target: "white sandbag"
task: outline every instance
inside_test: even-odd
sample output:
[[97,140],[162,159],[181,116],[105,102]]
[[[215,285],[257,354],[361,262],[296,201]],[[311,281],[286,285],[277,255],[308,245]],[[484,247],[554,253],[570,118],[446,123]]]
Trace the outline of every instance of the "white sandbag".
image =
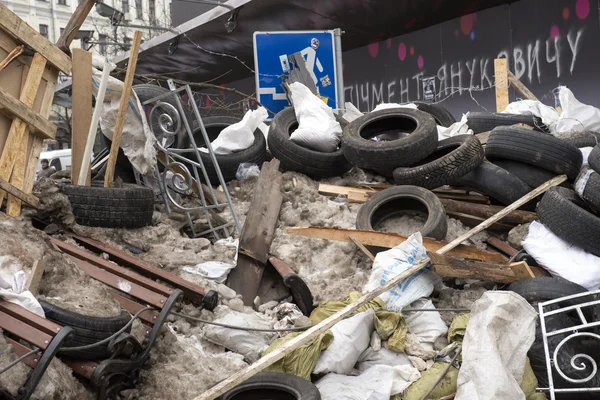
[[351,103],[346,101],[345,106],[346,111],[342,117],[342,118],[348,122],[351,122],[363,116],[364,114],[355,106]]
[[371,347],[369,347],[361,354],[356,366],[359,371],[363,372],[376,365],[397,366],[408,365],[412,365],[412,364],[407,355],[403,353],[398,353],[383,347],[380,350],[376,351]]
[[571,90],[566,87],[562,86],[559,89],[559,96],[562,112],[558,120],[553,133],[559,136],[570,132],[587,130],[595,132],[600,131],[600,109],[582,103],[577,100]]
[[[210,143],[215,154],[230,154],[237,151],[248,149],[254,142],[254,133],[259,127],[268,117],[268,112],[263,106],[257,109],[247,111],[242,120],[223,129],[215,140]],[[202,151],[209,152],[204,147]]]
[[582,165],[581,167],[582,169],[589,166],[589,164],[588,159],[590,154],[593,149],[593,147],[586,147],[578,149],[581,151],[582,155]]
[[404,108],[417,110],[419,108],[413,103],[400,104],[398,103],[382,103],[378,105],[374,108],[373,112],[387,109],[400,108]]
[[38,315],[45,318],[45,314],[42,307],[37,300],[29,290],[27,290],[27,283],[28,275],[23,271],[18,271],[12,275],[10,283],[8,282],[0,276],[0,298],[1,298],[11,303],[17,304]]
[[523,241],[523,247],[539,264],[544,266],[553,276],[557,276],[568,280],[578,284],[589,290],[595,290],[600,289],[600,258],[577,247],[569,243],[557,236],[542,224],[534,220],[530,225],[528,234]]
[[463,343],[462,364],[458,375],[456,400],[525,400],[525,395],[520,387],[524,374],[527,352],[535,340],[536,311],[525,299],[511,291],[487,291],[473,306]]
[[289,86],[292,94],[292,100],[298,124],[298,128],[291,134],[290,139],[299,145],[317,151],[330,153],[337,150],[341,140],[342,128],[335,118],[332,109],[323,102],[320,98],[315,95],[304,85],[298,82],[294,82]]
[[[410,312],[404,313],[409,333],[416,335],[419,339],[421,347],[430,351],[434,350],[434,342],[439,336],[447,334],[448,328],[442,319],[440,313],[436,311],[427,311],[423,312]],[[433,305],[432,301],[426,298],[422,298],[414,302],[410,305],[410,308],[417,309],[431,309],[435,310],[435,306]]]
[[[207,325],[203,330],[204,336],[207,340],[243,355],[248,362],[253,363],[259,359],[261,352],[267,349],[270,344],[276,337],[274,333],[238,330],[212,325]],[[215,322],[243,327],[247,327],[265,329],[272,329],[271,323],[260,314],[256,313],[244,313],[231,310],[221,306],[214,310],[218,317]]]
[[473,130],[468,127],[468,117],[464,113],[460,121],[456,122],[449,127],[437,125],[438,140],[442,140],[450,138],[459,135],[473,135]]
[[[422,235],[418,232],[409,237],[406,241],[394,248],[377,254],[373,265],[371,274],[368,281],[363,288],[363,294],[380,287],[393,278],[414,266],[427,258],[427,252],[422,243]],[[430,265],[402,281],[394,288],[379,296],[386,304],[388,311],[401,312],[403,308],[420,298],[430,296],[435,285],[441,280],[432,270]]]
[[532,115],[541,119],[543,124],[548,127],[552,131],[559,119],[560,115],[556,109],[534,100],[523,100],[510,103],[502,113],[526,115]]
[[321,395],[322,400],[389,400],[391,396],[401,393],[413,382],[420,378],[420,373],[414,367],[407,365],[393,367],[382,365],[378,365],[367,370],[358,376],[350,376],[334,374],[329,374],[317,382],[316,385]]
[[350,372],[365,349],[369,346],[371,334],[374,330],[375,314],[373,308],[352,317],[339,322],[331,328],[334,338],[332,343],[326,350],[322,352],[313,371],[316,374],[332,372],[342,374],[346,374]]

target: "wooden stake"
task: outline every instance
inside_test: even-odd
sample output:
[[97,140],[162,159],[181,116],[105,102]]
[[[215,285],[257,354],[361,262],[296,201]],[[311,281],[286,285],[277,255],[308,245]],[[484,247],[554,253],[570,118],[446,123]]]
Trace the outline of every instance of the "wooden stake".
[[46,262],[44,258],[40,260],[36,260],[28,277],[27,282],[27,287],[30,292],[35,296],[36,296],[39,288],[42,276],[44,272],[46,266]]
[[71,144],[72,151],[71,184],[89,185],[91,180],[91,174],[88,170],[83,183],[79,183],[79,177],[85,150],[92,117],[92,54],[82,49],[73,49],[73,55],[72,100],[72,131]]
[[10,184],[0,178],[0,189],[4,190],[11,195],[25,202],[35,208],[39,207],[39,198],[31,194],[26,193]]
[[529,193],[525,196],[508,206],[476,227],[467,232],[445,246],[439,251],[443,251],[452,249],[474,235],[486,229],[494,223],[498,221],[536,197],[546,192],[550,188],[559,185],[567,180],[567,175],[560,175],[543,184]]
[[18,57],[20,55],[21,55],[24,49],[24,45],[19,45],[21,46],[18,46],[9,53],[4,60],[0,61],[0,71],[1,71],[9,65],[11,61]]
[[495,80],[496,100],[496,106],[497,112],[501,112],[505,110],[509,103],[508,80],[508,74],[507,59],[494,59]]
[[539,101],[537,97],[509,70],[508,73],[508,79],[511,85],[519,95],[525,99]]
[[97,0],[84,0],[80,1],[74,13],[73,13],[56,44],[56,46],[66,54],[70,54],[69,46],[74,39],[84,21],[95,4]]
[[353,235],[349,235],[349,237],[352,241],[359,249],[363,251],[363,253],[373,261],[375,260],[375,256],[357,239]]
[[[384,285],[372,291],[365,294],[360,298],[339,311],[283,345],[274,351],[266,355],[250,366],[234,374],[211,388],[201,395],[197,396],[194,400],[213,400],[284,357],[293,350],[312,341],[318,336],[325,332],[338,322],[354,313],[363,305],[383,293],[393,288],[399,283],[429,265],[429,259],[412,267],[406,271],[393,278]],[[550,187],[558,185],[568,179],[564,174],[549,181],[517,201],[496,215],[490,218],[458,239],[453,241],[436,252],[440,255],[444,255],[457,246],[463,241],[469,239],[473,235],[483,230],[506,215],[545,191]]]
[[105,174],[104,187],[109,188],[113,186],[114,175],[118,153],[120,146],[125,118],[128,110],[132,87],[141,40],[141,31],[135,31],[129,58],[129,62],[124,83],[120,101],[120,105],[115,124],[109,158],[107,164],[107,168]]

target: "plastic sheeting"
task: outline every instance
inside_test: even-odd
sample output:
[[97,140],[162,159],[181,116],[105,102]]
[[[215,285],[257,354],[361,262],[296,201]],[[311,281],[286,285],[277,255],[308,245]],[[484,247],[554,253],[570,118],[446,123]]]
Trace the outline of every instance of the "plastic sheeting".
[[501,291],[488,291],[474,304],[463,343],[463,361],[458,376],[456,400],[525,400],[525,395],[520,386],[524,377],[527,353],[534,341],[537,313],[525,299],[513,292]]
[[22,271],[14,272],[10,283],[5,280],[0,276],[0,298],[12,303],[19,305],[43,317],[46,317],[43,309],[37,300],[29,290],[27,290],[27,280],[28,278],[26,273]]

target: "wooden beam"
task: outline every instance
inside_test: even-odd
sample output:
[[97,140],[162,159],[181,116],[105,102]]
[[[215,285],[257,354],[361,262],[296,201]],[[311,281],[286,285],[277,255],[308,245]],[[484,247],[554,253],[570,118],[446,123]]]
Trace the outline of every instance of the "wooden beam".
[[462,258],[445,256],[430,252],[428,252],[435,273],[442,277],[485,280],[501,283],[511,283],[517,281],[515,275],[507,263],[468,260]]
[[[374,246],[386,248],[393,248],[405,241],[408,238],[399,234],[374,231],[319,227],[293,227],[286,230],[289,234],[315,238],[345,242],[352,242],[349,236],[353,236],[366,246]],[[498,253],[487,252],[475,246],[459,245],[447,254],[452,256],[485,261],[507,262],[507,258]],[[423,243],[428,251],[436,251],[445,246],[448,242],[438,241],[428,238],[423,238]]]
[[46,265],[46,261],[44,257],[40,260],[36,260],[28,277],[27,282],[27,289],[36,297],[41,281]]
[[537,277],[546,277],[551,276],[548,272],[542,268],[529,266],[525,260],[521,262],[513,263],[509,265],[510,269],[511,269],[515,276],[517,281],[522,280],[529,279]]
[[275,159],[263,165],[240,237],[240,241],[237,266],[230,273],[228,279],[228,286],[242,296],[244,303],[251,306],[258,292],[277,225],[283,197],[281,187],[283,180],[283,174],[279,171],[280,161]]
[[120,105],[118,111],[112,138],[112,144],[105,174],[104,187],[109,188],[113,186],[114,175],[118,153],[120,146],[122,133],[125,120],[129,105],[129,100],[131,96],[132,87],[141,40],[141,32],[136,30],[134,36],[131,48],[129,62],[123,87],[120,100]]
[[[72,98],[72,120],[71,143],[72,152],[71,175],[71,184],[77,185],[79,180],[80,171],[85,150],[92,117],[92,54],[82,49],[73,49],[73,56]],[[90,185],[91,177],[91,173],[88,169],[83,185]]]
[[57,47],[66,54],[70,56],[70,51],[69,47],[85,20],[96,3],[96,0],[84,0],[80,1],[75,11],[69,20],[56,44]]
[[[504,207],[479,204],[457,201],[449,199],[439,199],[443,205],[446,212],[454,212],[467,214],[478,217],[488,218],[496,214],[501,211]],[[518,210],[512,212],[502,219],[500,222],[506,224],[516,224],[516,225],[529,223],[538,220],[537,214],[533,212]]]
[[15,47],[5,58],[5,59],[0,62],[0,71],[1,71],[7,67],[13,60],[21,55],[24,49],[24,45],[22,45]]
[[65,74],[70,75],[72,67],[71,59],[47,39],[26,23],[18,16],[11,11],[4,5],[0,3],[0,30],[4,30],[18,41],[26,45],[42,56],[52,65]]
[[496,111],[499,113],[505,110],[509,104],[508,81],[508,72],[507,61],[504,57],[504,59],[494,59],[495,82],[496,102]]
[[18,198],[28,204],[34,208],[39,208],[39,198],[31,194],[28,194],[8,183],[0,178],[0,188],[8,193],[13,196]]
[[464,234],[460,236],[441,249],[442,250],[447,249],[451,249],[471,237],[475,234],[484,230],[494,223],[498,221],[536,197],[544,193],[552,187],[559,185],[567,180],[567,175],[560,175],[543,184],[518,200],[505,208],[500,212]]
[[[11,125],[5,145],[0,156],[0,178],[6,182],[10,182],[10,180],[17,157],[23,157],[25,154],[18,154],[23,147],[23,141],[27,141],[29,132],[26,123],[19,118],[15,118]],[[27,107],[32,107],[40,85],[42,76],[46,65],[46,60],[38,53],[33,55],[33,60],[26,78],[25,83],[20,95],[20,99]],[[0,205],[5,197],[5,191],[0,191]],[[17,187],[18,190],[23,187]]]
[[54,139],[56,134],[56,126],[26,105],[20,100],[11,95],[0,87],[0,111],[10,117],[18,117],[28,125],[30,131],[40,135],[45,139]]
[[[467,226],[471,227],[476,226],[485,220],[485,218],[469,214],[453,211],[446,211],[447,216],[456,219],[460,221]],[[516,225],[506,224],[497,222],[489,226],[488,229],[498,231],[510,231]]]
[[349,237],[354,244],[368,257],[373,261],[375,260],[375,256],[354,236],[353,235],[349,235]]
[[511,85],[520,96],[525,99],[530,100],[539,101],[538,98],[523,84],[509,69],[508,74],[508,79]]
[[489,245],[493,247],[507,255],[507,256],[512,257],[519,253],[520,252],[509,245],[509,244],[499,239],[494,237],[489,237],[486,241]]

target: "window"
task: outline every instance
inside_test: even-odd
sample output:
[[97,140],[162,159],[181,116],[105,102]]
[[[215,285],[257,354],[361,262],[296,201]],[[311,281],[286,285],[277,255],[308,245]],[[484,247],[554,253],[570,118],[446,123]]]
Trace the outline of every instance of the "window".
[[57,0],[58,5],[67,5],[66,0]]
[[155,6],[156,8],[155,0],[148,0],[148,7],[149,19],[152,25],[156,23],[156,13]]
[[99,52],[104,56],[108,55],[107,54],[107,48],[108,36],[103,34],[99,34]]
[[143,16],[142,0],[135,0],[136,14],[136,18],[142,20],[144,19]]
[[124,13],[129,13],[129,0],[122,0],[122,9]]
[[48,25],[42,24],[40,24],[39,27],[39,33],[43,36],[48,39]]
[[125,51],[129,51],[131,48],[132,39],[128,37],[124,37],[124,43],[123,50]]

